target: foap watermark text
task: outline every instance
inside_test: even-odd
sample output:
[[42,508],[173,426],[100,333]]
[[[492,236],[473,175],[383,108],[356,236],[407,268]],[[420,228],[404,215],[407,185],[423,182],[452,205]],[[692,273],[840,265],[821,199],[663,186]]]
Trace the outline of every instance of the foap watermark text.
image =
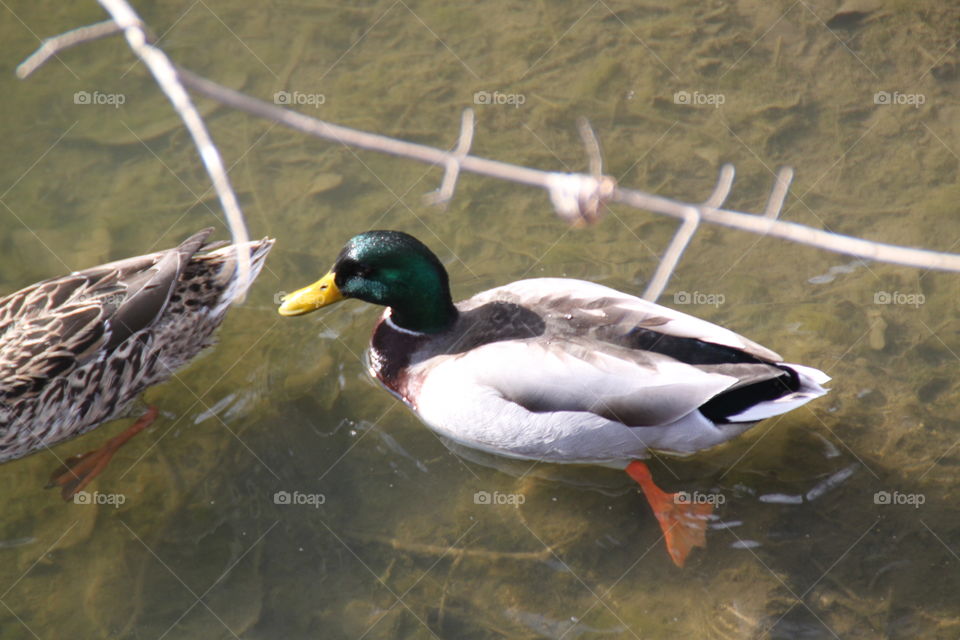
[[89,492],[85,491],[79,491],[73,495],[73,503],[81,505],[109,505],[118,508],[126,502],[126,495],[119,493],[102,493],[98,491]]
[[475,504],[482,505],[520,505],[525,503],[525,495],[517,493],[502,493],[498,491],[490,492],[482,491],[476,491],[473,498]]
[[274,93],[274,103],[283,106],[311,106],[317,109],[326,102],[325,95],[320,93],[308,93],[297,91],[290,92],[286,91],[278,91]]
[[896,91],[891,92],[885,91],[879,91],[874,94],[873,99],[874,104],[879,105],[912,106],[916,108],[926,103],[926,98],[924,94],[916,93],[903,93]]
[[497,91],[492,92],[486,91],[478,91],[473,94],[473,101],[475,105],[506,105],[518,108],[527,102],[524,94],[514,93],[504,93]]
[[681,491],[674,494],[674,504],[709,504],[717,506],[725,504],[726,498],[724,494],[718,493],[704,493],[697,491],[689,492],[685,491]]
[[325,494],[319,493],[305,493],[298,491],[288,492],[290,491],[278,491],[274,493],[273,500],[274,504],[280,505],[311,506],[318,509],[320,505],[325,504],[326,500]]
[[874,304],[885,305],[905,305],[917,308],[925,303],[925,296],[920,293],[905,293],[897,291],[892,292],[884,291],[875,291],[873,300]]
[[117,109],[126,102],[125,94],[119,93],[105,93],[98,91],[89,92],[87,91],[78,91],[74,93],[73,100],[74,104],[83,105],[111,106]]
[[697,291],[690,292],[686,291],[680,291],[674,294],[674,304],[681,305],[695,304],[698,305],[711,305],[718,307],[725,303],[725,295],[717,293],[709,293]]
[[681,90],[673,93],[673,102],[678,105],[691,106],[710,106],[717,108],[725,103],[725,95],[721,93],[703,93],[698,91],[690,92]]
[[895,490],[891,492],[887,491],[879,491],[874,494],[873,500],[875,505],[900,505],[911,506],[917,509],[925,503],[926,499],[925,495],[921,493],[905,493]]

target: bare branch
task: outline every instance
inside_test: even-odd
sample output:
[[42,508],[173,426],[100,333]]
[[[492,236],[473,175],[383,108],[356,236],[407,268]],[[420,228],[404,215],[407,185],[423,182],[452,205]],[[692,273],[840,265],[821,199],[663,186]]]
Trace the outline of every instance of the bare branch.
[[644,299],[654,302],[659,298],[668,283],[671,276],[683,253],[693,236],[699,225],[701,218],[697,209],[691,206],[686,208],[684,220],[674,236],[643,296]]
[[[960,272],[960,255],[872,242],[815,229],[766,217],[682,202],[636,190],[619,187],[609,181],[600,186],[588,175],[552,173],[468,155],[459,161],[461,170],[517,183],[540,187],[553,195],[566,176],[575,176],[587,186],[593,186],[602,199],[687,220],[686,207],[694,207],[704,221],[764,235],[769,235],[838,253],[912,267]],[[253,98],[181,69],[179,73],[184,85],[226,105],[276,122],[311,135],[355,147],[368,149],[436,165],[445,165],[451,156],[450,152],[336,125]],[[567,189],[567,193],[588,193],[590,189]]]
[[147,66],[183,121],[200,153],[201,158],[220,200],[236,249],[240,287],[236,302],[242,302],[251,283],[250,274],[250,257],[245,245],[250,239],[237,198],[231,186],[220,155],[209,134],[201,117],[177,77],[177,73],[172,63],[163,51],[149,43],[141,21],[130,5],[124,0],[98,0],[122,29],[131,49]]
[[778,171],[774,187],[769,196],[767,206],[765,207],[764,216],[768,218],[774,219],[778,218],[783,206],[784,201],[788,192],[794,176],[793,168],[785,167]]
[[577,121],[578,130],[588,156],[590,173],[593,177],[598,178],[602,175],[602,156],[598,140],[589,122],[585,117],[580,117]]
[[443,180],[440,189],[425,196],[425,201],[429,204],[444,205],[452,198],[459,175],[462,158],[467,156],[471,147],[475,128],[475,119],[473,110],[468,108],[463,111],[461,121],[461,129],[457,147],[453,153],[453,158],[448,160]]
[[729,195],[735,176],[735,167],[731,164],[727,163],[722,166],[717,182],[712,193],[703,203],[704,207],[716,209],[722,206]]
[[44,40],[40,48],[33,53],[16,68],[16,74],[18,78],[25,79],[48,60],[59,52],[79,44],[84,44],[120,32],[121,29],[114,20],[111,19],[75,29]]

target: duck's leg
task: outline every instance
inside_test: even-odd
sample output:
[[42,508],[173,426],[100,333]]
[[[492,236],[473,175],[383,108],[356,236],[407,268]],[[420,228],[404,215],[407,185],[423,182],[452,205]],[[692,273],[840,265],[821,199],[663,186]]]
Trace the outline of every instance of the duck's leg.
[[643,462],[634,460],[626,467],[626,471],[640,486],[661,526],[669,555],[675,564],[682,568],[692,548],[696,546],[705,547],[705,537],[707,521],[713,510],[712,504],[694,504],[677,500],[678,495],[665,492],[655,485],[648,467]]
[[132,425],[122,432],[108,441],[101,448],[68,458],[63,465],[52,474],[46,488],[61,487],[61,495],[64,500],[70,501],[75,493],[83,489],[92,480],[103,471],[116,451],[135,435],[152,424],[158,415],[158,409],[154,406],[149,406],[147,412]]

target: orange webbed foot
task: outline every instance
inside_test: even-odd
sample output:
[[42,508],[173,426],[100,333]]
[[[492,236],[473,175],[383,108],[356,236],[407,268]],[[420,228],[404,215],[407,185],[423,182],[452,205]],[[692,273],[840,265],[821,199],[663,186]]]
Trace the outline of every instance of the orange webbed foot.
[[135,435],[149,426],[155,420],[159,413],[156,407],[150,406],[147,412],[132,425],[124,431],[108,441],[101,448],[68,458],[63,465],[51,474],[50,479],[45,488],[61,487],[61,497],[66,501],[71,500],[75,494],[83,489],[98,475],[105,469],[115,452]]
[[641,461],[633,461],[626,467],[626,472],[639,484],[653,511],[663,532],[668,552],[674,563],[682,568],[693,547],[706,547],[706,525],[713,511],[713,504],[692,504],[684,493],[668,493],[657,487],[647,466]]

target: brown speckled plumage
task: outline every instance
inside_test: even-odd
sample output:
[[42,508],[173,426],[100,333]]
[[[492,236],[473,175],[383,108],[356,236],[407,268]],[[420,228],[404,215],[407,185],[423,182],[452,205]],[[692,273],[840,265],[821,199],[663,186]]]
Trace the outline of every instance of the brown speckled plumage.
[[[0,299],[0,462],[16,459],[88,431],[103,422],[119,416],[143,389],[166,379],[208,345],[238,290],[232,246],[217,248],[203,246],[212,229],[204,229],[169,250],[110,263],[37,283]],[[271,238],[249,243],[252,277],[256,277],[273,243]]]

